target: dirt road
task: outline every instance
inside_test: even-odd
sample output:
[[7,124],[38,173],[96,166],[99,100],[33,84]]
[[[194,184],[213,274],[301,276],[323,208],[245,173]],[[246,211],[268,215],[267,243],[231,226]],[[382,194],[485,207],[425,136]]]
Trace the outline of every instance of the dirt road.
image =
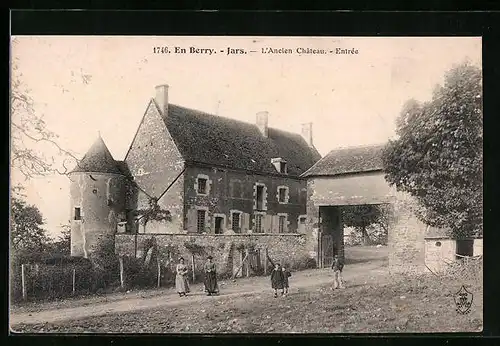
[[[270,292],[269,277],[252,277],[226,282],[220,282],[221,292],[220,296],[207,297],[202,291],[202,286],[198,284],[192,286],[192,292],[190,296],[181,298],[171,289],[159,291],[158,295],[148,296],[139,293],[128,295],[124,294],[116,295],[107,302],[99,302],[92,298],[82,299],[51,304],[39,305],[40,311],[24,311],[20,309],[11,309],[10,318],[10,327],[22,323],[32,324],[37,323],[48,323],[111,314],[144,310],[162,307],[173,307],[200,302],[207,300],[223,300],[255,295]],[[344,277],[348,285],[361,285],[369,283],[382,282],[387,279],[387,271],[386,262],[381,251],[370,251],[367,260],[346,265]],[[290,282],[291,292],[303,290],[312,290],[317,286],[332,282],[332,272],[328,269],[318,269],[299,272],[294,272]]]

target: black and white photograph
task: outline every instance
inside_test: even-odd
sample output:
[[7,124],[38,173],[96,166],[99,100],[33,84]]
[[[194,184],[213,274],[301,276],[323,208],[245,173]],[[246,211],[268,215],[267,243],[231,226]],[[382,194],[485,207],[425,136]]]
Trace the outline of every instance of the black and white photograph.
[[483,85],[481,37],[189,36],[17,36],[11,36],[10,78],[10,132],[9,333],[220,334],[272,334],[455,333],[483,331]]

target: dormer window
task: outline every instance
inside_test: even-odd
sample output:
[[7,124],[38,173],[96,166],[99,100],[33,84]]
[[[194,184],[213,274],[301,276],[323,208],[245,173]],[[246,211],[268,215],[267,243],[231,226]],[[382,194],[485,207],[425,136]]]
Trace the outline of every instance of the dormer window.
[[287,174],[287,161],[282,158],[274,158],[270,160],[272,161],[271,162],[274,166],[277,171],[282,174]]

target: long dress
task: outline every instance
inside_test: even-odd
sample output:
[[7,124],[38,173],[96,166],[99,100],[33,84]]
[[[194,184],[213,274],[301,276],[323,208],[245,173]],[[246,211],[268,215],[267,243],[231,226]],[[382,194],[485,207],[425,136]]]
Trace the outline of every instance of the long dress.
[[189,293],[190,291],[189,284],[187,278],[188,269],[186,265],[178,263],[176,267],[176,280],[175,278],[176,289],[178,293]]
[[216,268],[215,263],[211,263],[207,262],[204,266],[205,278],[204,282],[205,286],[205,288],[209,294],[212,294],[217,292],[217,285]]
[[271,274],[271,280],[272,288],[275,289],[283,289],[284,287],[284,281],[285,279],[283,271],[280,268],[279,270],[273,269],[272,273]]

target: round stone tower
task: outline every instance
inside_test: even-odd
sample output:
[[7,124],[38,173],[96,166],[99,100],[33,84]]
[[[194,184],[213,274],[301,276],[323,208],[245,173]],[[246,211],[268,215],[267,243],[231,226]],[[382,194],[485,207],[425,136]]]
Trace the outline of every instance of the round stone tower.
[[69,174],[70,184],[71,256],[79,256],[93,260],[98,258],[107,257],[114,254],[115,235],[117,230],[117,223],[125,219],[127,177],[112,156],[100,135],[75,169]]

